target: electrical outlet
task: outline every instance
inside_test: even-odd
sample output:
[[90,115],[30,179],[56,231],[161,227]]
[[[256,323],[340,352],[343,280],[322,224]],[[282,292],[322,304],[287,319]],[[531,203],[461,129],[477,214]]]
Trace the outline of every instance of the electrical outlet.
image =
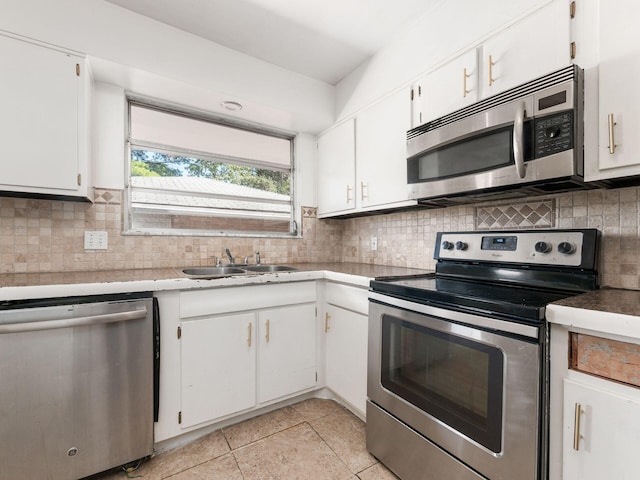
[[377,238],[376,236],[372,236],[371,239],[371,250],[373,251],[377,250],[377,244],[378,246]]
[[106,231],[85,231],[84,244],[85,250],[106,250],[108,247],[108,235]]

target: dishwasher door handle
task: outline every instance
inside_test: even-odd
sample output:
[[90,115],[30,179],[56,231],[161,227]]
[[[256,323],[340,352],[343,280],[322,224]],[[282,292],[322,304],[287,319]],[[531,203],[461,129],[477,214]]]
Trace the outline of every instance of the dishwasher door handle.
[[110,323],[128,321],[145,318],[148,311],[144,308],[139,310],[80,317],[51,320],[28,322],[22,322],[6,324],[0,324],[0,334],[6,334],[27,332],[86,326],[100,325]]

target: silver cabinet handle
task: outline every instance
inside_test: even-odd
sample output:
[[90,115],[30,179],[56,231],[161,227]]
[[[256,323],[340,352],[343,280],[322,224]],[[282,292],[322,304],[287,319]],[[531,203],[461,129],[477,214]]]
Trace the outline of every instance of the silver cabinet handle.
[[581,414],[583,413],[580,402],[575,404],[574,421],[574,434],[573,449],[577,451],[579,450],[579,442],[582,437],[580,433]]
[[248,332],[247,343],[250,348],[252,344],[252,325],[251,321],[248,325]]
[[[361,181],[361,200],[363,201],[368,198],[368,184],[363,181]],[[367,189],[367,194],[365,194],[365,189]]]
[[525,112],[525,103],[521,102],[518,106],[514,122],[513,135],[513,151],[516,170],[519,177],[524,178],[526,174],[526,168],[524,164],[523,139],[523,127]]
[[350,203],[351,201],[351,195],[352,187],[348,185],[347,186],[347,203]]
[[265,339],[266,343],[269,343],[270,339],[270,321],[268,318],[266,321],[266,328]]
[[146,308],[139,310],[82,317],[32,322],[25,322],[6,324],[0,324],[0,334],[5,334],[47,330],[85,326],[99,325],[109,323],[128,321],[145,318],[147,314]]
[[328,312],[326,313],[325,314],[325,333],[328,333],[330,329],[329,321],[331,317],[331,316]]
[[614,127],[616,124],[614,120],[614,115],[609,113],[608,118],[609,143],[608,149],[610,154],[614,154],[615,152],[616,145],[615,144],[614,131]]

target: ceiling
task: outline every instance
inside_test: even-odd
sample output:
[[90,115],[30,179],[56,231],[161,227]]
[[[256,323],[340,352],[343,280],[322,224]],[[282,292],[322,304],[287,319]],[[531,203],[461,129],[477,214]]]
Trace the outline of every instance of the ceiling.
[[350,73],[397,34],[413,22],[416,18],[444,0],[197,0],[106,0],[112,3],[161,22],[294,72],[334,85]]

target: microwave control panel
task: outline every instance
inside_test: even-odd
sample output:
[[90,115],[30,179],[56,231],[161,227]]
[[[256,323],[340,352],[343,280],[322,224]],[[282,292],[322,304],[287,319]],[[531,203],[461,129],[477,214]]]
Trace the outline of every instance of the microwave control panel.
[[566,111],[535,119],[534,128],[534,143],[535,147],[534,151],[535,159],[568,150],[573,149],[573,134],[574,130],[573,123],[573,111]]

